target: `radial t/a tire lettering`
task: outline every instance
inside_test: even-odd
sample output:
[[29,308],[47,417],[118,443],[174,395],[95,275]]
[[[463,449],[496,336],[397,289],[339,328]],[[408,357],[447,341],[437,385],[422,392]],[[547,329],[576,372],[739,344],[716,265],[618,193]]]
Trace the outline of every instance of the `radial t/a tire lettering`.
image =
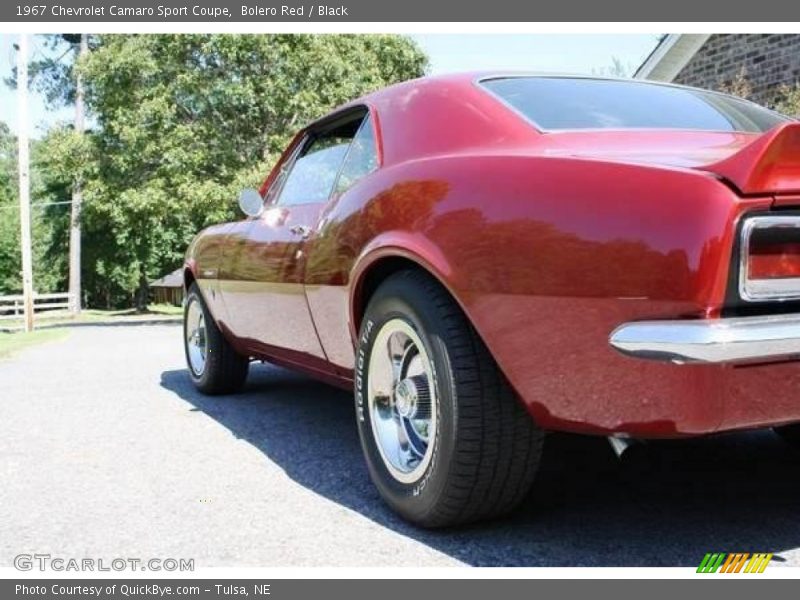
[[362,447],[371,478],[387,503],[407,520],[426,527],[441,527],[494,517],[512,510],[523,500],[533,481],[542,452],[543,434],[519,401],[464,313],[439,283],[422,271],[410,270],[396,273],[383,282],[370,299],[361,324],[356,359],[355,382],[356,413]]

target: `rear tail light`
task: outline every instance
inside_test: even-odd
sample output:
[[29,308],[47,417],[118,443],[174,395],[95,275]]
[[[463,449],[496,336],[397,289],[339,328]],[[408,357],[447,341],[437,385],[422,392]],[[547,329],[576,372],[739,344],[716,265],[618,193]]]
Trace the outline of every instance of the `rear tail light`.
[[800,299],[800,216],[760,216],[747,219],[742,229],[740,277],[740,296],[747,301],[783,301]]

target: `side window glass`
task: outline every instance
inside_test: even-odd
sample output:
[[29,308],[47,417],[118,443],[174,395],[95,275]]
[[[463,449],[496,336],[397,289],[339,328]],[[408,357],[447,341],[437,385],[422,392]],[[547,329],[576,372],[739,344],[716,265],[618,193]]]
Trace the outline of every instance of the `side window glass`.
[[269,206],[275,203],[278,195],[281,191],[288,175],[292,168],[295,158],[302,148],[303,144],[301,142],[298,146],[284,162],[281,166],[279,171],[272,183],[265,193],[264,200],[266,206]]
[[378,160],[373,121],[371,117],[366,116],[354,138],[348,154],[342,167],[336,187],[336,192],[340,193],[345,191],[362,178],[377,168]]
[[289,205],[326,202],[332,191],[349,148],[364,118],[356,118],[325,132],[316,135],[306,142],[294,161],[279,193],[278,204]]

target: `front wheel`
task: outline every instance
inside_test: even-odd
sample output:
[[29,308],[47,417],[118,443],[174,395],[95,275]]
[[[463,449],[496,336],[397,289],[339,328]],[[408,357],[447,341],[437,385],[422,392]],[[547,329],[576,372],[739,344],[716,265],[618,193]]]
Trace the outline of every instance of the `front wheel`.
[[441,527],[498,516],[515,508],[529,491],[540,459],[544,435],[520,403],[465,315],[439,283],[423,272],[410,270],[397,273],[386,280],[372,296],[362,321],[357,354],[355,385],[356,412],[362,447],[372,480],[387,503],[407,520],[426,527]]
[[184,347],[190,378],[197,389],[205,394],[214,395],[240,392],[245,382],[249,367],[249,358],[239,355],[224,337],[211,316],[196,283],[192,283],[188,290],[184,312]]

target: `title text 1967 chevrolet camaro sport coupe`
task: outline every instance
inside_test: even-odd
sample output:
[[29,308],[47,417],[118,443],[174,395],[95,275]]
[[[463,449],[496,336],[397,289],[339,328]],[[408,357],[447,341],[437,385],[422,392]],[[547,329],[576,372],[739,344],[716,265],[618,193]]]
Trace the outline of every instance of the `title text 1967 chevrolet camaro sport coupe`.
[[246,189],[239,198],[247,219],[207,228],[191,243],[186,260],[185,346],[190,376],[201,391],[214,394],[241,390],[252,359],[287,366],[354,391],[358,429],[370,476],[385,500],[404,517],[423,526],[441,526],[495,516],[511,510],[529,490],[540,458],[544,430],[583,432],[617,439],[691,436],[744,428],[773,427],[790,442],[800,435],[800,339],[800,124],[751,103],[714,92],[645,82],[542,75],[470,74],[426,78],[396,85],[352,102],[299,132],[259,191]]

